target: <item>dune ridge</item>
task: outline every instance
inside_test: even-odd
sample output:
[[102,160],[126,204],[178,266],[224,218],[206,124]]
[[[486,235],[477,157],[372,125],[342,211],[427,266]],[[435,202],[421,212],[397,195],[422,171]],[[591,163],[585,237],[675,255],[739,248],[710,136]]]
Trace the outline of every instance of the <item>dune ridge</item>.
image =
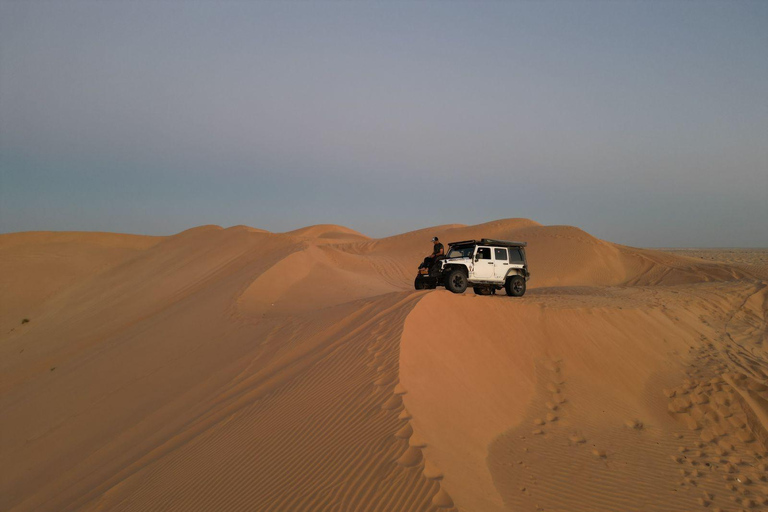
[[[544,226],[526,219],[504,219],[475,226],[443,225],[376,240],[336,224],[311,226],[282,234],[246,227],[200,226],[169,237],[74,233],[26,233],[0,235],[0,409],[2,413],[0,503],[2,510],[538,510],[677,510],[702,506],[766,508],[768,377],[765,348],[768,278],[760,269],[611,244],[570,226]],[[445,242],[484,237],[527,241],[532,278],[523,299],[413,291],[413,276],[435,235]]]

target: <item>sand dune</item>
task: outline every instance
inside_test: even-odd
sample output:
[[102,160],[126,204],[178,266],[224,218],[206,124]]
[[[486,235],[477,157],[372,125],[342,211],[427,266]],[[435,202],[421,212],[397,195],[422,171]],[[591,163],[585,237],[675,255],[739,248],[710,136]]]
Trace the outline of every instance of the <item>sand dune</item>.
[[320,225],[315,225],[302,228],[288,232],[286,234],[299,237],[303,237],[313,239],[344,240],[355,240],[368,239],[368,237],[354,230],[343,226],[328,224],[322,224]]
[[[483,511],[528,510],[768,510],[768,357],[765,352],[768,277],[763,268],[611,244],[570,226],[544,226],[526,219],[506,219],[476,226],[445,225],[375,240],[342,226],[317,225],[281,234],[240,226],[202,226],[166,238],[94,233],[27,233],[0,235],[0,459],[0,510],[53,510],[431,510]],[[417,292],[411,289],[416,266],[428,251],[434,234],[445,241],[485,237],[526,240],[532,277],[526,297],[454,295],[444,290]]]
[[57,292],[90,276],[129,259],[159,242],[161,237],[140,236],[105,233],[80,233],[28,232],[0,236],[0,265],[4,274],[0,281],[0,299],[2,303],[2,315],[0,319],[0,329],[6,331],[18,325],[18,316],[35,314],[38,307]]

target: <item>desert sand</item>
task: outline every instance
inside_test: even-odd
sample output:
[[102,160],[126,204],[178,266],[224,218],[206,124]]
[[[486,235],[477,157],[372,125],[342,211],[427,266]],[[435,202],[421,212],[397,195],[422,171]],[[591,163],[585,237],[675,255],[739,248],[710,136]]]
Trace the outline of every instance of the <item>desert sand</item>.
[[[247,227],[202,226],[168,237],[89,233],[24,233],[0,235],[0,511],[137,510],[190,511],[603,511],[768,510],[768,361],[766,325],[768,269],[761,251],[663,251],[633,248],[602,241],[575,227],[542,225],[526,219],[507,219],[474,226],[443,225],[376,240],[342,226],[320,225],[280,234]],[[445,242],[484,237],[527,241],[531,281],[523,298],[412,290],[417,265],[430,249],[433,234]]]

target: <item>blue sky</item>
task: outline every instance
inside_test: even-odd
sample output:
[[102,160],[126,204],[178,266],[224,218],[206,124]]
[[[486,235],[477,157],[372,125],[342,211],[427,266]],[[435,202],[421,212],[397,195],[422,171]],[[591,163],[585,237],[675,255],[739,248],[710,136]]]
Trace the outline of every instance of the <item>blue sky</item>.
[[573,224],[607,240],[638,246],[768,246],[768,1],[564,1],[550,2],[231,2],[90,2],[0,1],[0,232],[32,230],[96,230],[167,235],[199,224],[248,225],[280,232],[316,223],[338,223],[377,237],[444,223],[477,223],[505,217],[528,217],[545,224]]

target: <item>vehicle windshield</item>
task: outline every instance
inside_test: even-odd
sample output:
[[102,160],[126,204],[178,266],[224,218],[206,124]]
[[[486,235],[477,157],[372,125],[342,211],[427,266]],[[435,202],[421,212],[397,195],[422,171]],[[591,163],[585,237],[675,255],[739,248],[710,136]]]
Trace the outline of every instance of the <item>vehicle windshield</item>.
[[473,254],[474,250],[474,246],[462,246],[458,247],[452,247],[451,246],[446,258],[471,258]]

